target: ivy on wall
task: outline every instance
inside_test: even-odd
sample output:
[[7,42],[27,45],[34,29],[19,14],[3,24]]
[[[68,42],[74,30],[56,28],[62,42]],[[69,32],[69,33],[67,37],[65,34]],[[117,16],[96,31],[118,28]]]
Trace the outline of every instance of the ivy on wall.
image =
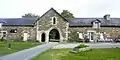
[[70,38],[69,38],[68,42],[77,42],[75,41],[79,40],[79,33],[78,35],[77,31],[71,31],[69,35]]

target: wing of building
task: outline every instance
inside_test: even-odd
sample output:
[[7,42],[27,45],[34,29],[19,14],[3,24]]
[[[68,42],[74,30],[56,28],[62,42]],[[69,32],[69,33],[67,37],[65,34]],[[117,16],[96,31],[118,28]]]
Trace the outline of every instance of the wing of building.
[[47,42],[56,41],[56,42],[73,41],[87,41],[85,42],[94,41],[110,41],[120,36],[120,31],[119,33],[120,27],[120,18],[110,18],[110,15],[108,14],[104,16],[101,18],[75,18],[67,19],[61,16],[55,9],[52,8],[49,10],[44,14],[41,17],[37,18],[0,18],[0,39],[3,40],[7,40],[22,41],[32,41]]

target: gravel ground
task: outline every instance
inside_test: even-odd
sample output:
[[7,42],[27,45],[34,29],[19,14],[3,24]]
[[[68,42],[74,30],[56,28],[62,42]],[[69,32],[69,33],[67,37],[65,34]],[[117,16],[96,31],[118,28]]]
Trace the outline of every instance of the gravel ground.
[[79,45],[80,44],[85,44],[91,47],[92,48],[120,48],[120,43],[67,43],[65,44],[60,44],[56,46],[53,47],[53,49],[57,49],[66,48],[73,48]]

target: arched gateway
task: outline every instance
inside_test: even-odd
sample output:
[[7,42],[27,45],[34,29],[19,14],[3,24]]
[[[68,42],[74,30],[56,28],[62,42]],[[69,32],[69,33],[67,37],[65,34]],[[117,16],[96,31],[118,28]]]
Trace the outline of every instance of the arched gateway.
[[69,24],[66,19],[65,19],[57,12],[52,8],[49,10],[38,19],[36,23],[37,27],[36,25],[36,35],[37,33],[36,37],[39,42],[62,42],[66,40],[67,40],[68,36],[68,30]]
[[52,29],[49,33],[49,42],[59,42],[60,40],[60,34],[58,30],[56,29]]

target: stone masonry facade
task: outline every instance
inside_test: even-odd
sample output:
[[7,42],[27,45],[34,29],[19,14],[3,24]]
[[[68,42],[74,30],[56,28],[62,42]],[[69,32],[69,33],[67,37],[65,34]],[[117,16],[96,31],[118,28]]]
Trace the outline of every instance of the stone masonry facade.
[[[0,30],[6,32],[6,37],[3,39],[12,40],[20,40],[18,41],[23,40],[24,35],[23,37],[24,32],[25,33],[28,33],[28,35],[27,39],[30,40],[36,40],[35,35],[36,37],[36,28],[34,27],[15,27],[11,26],[7,27],[4,27]],[[11,28],[12,29],[16,29],[17,31],[17,33],[10,33]]]
[[[118,37],[120,34],[120,30],[119,26],[115,27],[117,26],[103,26],[98,29],[99,28],[94,28],[91,26],[80,26],[82,25],[76,26],[77,25],[72,26],[71,27],[72,23],[76,24],[77,23],[78,23],[77,21],[76,23],[72,22],[71,24],[71,21],[69,20],[67,20],[60,15],[57,11],[52,8],[44,14],[39,18],[36,19],[34,25],[30,26],[21,26],[15,25],[17,26],[13,25],[15,26],[10,25],[12,26],[3,26],[1,29],[1,33],[2,33],[1,35],[2,37],[1,38],[8,40],[18,40],[29,41],[27,40],[34,41],[32,40],[36,41],[43,42],[42,39],[44,38],[45,40],[44,42],[49,42],[50,38],[50,36],[49,36],[51,31],[54,29],[57,31],[58,31],[60,39],[59,38],[59,42],[68,41],[70,37],[71,38],[73,38],[69,35],[74,35],[74,34],[70,32],[76,31],[76,33],[74,33],[79,35],[76,37],[80,38],[83,37],[83,39],[85,34],[91,35],[87,38],[89,38],[91,42],[93,40],[93,36],[94,36],[98,33],[100,38],[100,33],[104,33],[102,34],[101,35],[101,39],[105,39],[110,37],[113,38]],[[15,33],[10,33],[11,28],[12,29],[16,29],[18,31]],[[45,36],[43,37],[42,35],[44,32]],[[2,32],[6,32],[4,34]],[[5,36],[2,36],[3,35],[6,34]],[[79,23],[80,24],[84,23],[82,22],[83,23]],[[95,34],[93,35],[92,37],[92,34]],[[83,34],[80,34],[81,33]]]
[[[41,43],[41,34],[44,33],[45,33],[46,37],[46,39],[45,37],[47,43],[49,40],[49,32],[53,29],[59,30],[58,31],[60,35],[60,40],[62,43],[62,40],[67,40],[68,36],[67,38],[68,27],[67,29],[68,25],[68,22],[63,19],[58,13],[55,12],[57,11],[51,10],[50,10],[40,18],[41,19],[37,21],[37,28],[38,26],[37,34],[38,32],[37,36],[37,40],[40,40]],[[52,19],[54,16],[56,19],[56,24],[53,24]]]

